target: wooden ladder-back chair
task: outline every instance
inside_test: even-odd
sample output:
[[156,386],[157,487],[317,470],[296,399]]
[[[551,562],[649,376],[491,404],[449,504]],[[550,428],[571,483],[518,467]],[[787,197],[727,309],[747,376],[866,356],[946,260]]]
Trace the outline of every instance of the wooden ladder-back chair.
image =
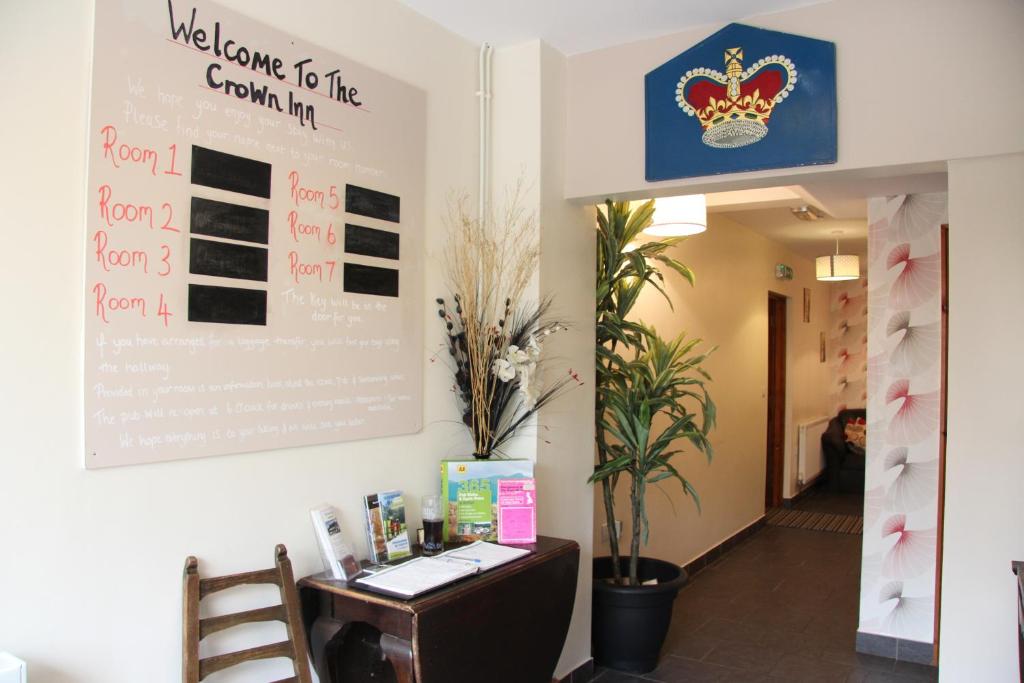
[[[283,657],[292,659],[295,676],[281,680],[275,683],[312,683],[307,656],[307,644],[291,564],[284,545],[278,544],[275,550],[276,568],[210,578],[200,578],[198,574],[198,560],[190,555],[186,560],[183,579],[183,683],[198,683],[213,673],[247,661]],[[199,659],[199,642],[208,635],[242,624],[265,621],[280,621],[286,625],[288,640]],[[201,599],[211,594],[228,588],[246,584],[277,584],[281,595],[281,604],[201,619],[199,617],[199,604]]]

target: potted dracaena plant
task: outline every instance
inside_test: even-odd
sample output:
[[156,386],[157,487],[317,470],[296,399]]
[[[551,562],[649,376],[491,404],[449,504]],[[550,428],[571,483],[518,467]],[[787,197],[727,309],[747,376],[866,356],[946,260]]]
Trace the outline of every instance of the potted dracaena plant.
[[[704,385],[710,378],[701,366],[709,352],[697,352],[701,339],[686,340],[684,333],[671,340],[663,339],[654,328],[629,317],[642,291],[649,286],[662,294],[671,306],[660,267],[670,268],[693,285],[694,272],[664,252],[683,238],[635,244],[652,219],[655,204],[651,200],[630,211],[629,204],[608,202],[597,218],[596,325],[597,334],[596,441],[597,462],[590,480],[600,485],[606,515],[610,555],[594,559],[593,646],[597,664],[638,674],[654,670],[669,626],[674,601],[687,576],[677,564],[640,556],[641,541],[646,544],[650,532],[645,497],[649,485],[675,479],[700,508],[694,488],[672,462],[681,451],[680,444],[686,442],[710,461],[713,451],[707,437],[715,422],[715,407]],[[615,506],[615,488],[623,477],[627,482],[632,536],[628,558],[620,555]]]

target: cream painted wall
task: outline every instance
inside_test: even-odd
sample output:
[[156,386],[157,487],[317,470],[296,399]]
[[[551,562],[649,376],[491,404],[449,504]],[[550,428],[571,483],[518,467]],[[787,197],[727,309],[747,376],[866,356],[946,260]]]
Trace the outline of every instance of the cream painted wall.
[[[441,337],[430,300],[441,291],[437,258],[443,233],[439,222],[448,189],[476,187],[476,48],[392,0],[307,3],[302,9],[268,0],[225,2],[239,11],[423,88],[427,93],[426,276],[423,288],[426,345],[423,351],[426,401],[423,433],[405,437],[92,471],[82,469],[82,281],[84,241],[86,113],[91,45],[91,2],[65,0],[45,3],[5,3],[0,11],[0,52],[9,67],[4,73],[5,174],[0,193],[8,257],[0,271],[0,285],[8,293],[0,368],[4,383],[0,396],[0,548],[0,646],[27,660],[32,683],[131,683],[179,681],[181,571],[186,554],[198,555],[202,570],[217,574],[271,565],[274,543],[286,543],[298,576],[322,570],[308,519],[308,508],[324,500],[340,507],[344,531],[363,551],[358,502],[363,493],[395,486],[415,497],[439,487],[438,459],[470,451],[448,390],[452,380],[439,364],[427,363]],[[285,674],[272,663],[255,666],[223,681],[269,680]],[[420,520],[412,507],[412,526]]]
[[1024,320],[1019,313],[1024,295],[1024,278],[1018,264],[1024,249],[1020,195],[1024,182],[1024,153],[981,159],[951,161],[949,165],[950,283],[947,446],[940,644],[940,681],[949,682],[969,680],[999,682],[1017,681],[1015,579],[1010,572],[1010,561],[1024,559],[1024,498],[1021,494],[1024,471],[1020,445],[1020,391],[1024,383],[1024,364],[1020,356],[1020,341],[1024,334]]
[[553,297],[552,315],[566,321],[571,327],[546,341],[544,352],[550,372],[577,371],[584,385],[542,410],[533,428],[536,432],[536,471],[538,479],[538,524],[540,533],[579,541],[581,552],[574,617],[556,675],[565,676],[590,658],[591,547],[591,488],[585,483],[593,464],[593,352],[594,324],[592,215],[585,208],[566,202],[562,196],[565,162],[565,57],[539,40],[522,44],[495,50],[493,61],[493,197],[499,210],[508,189],[522,179],[524,183],[524,207],[537,215],[541,251],[540,268],[533,295]]
[[[699,514],[677,485],[661,484],[664,495],[652,487],[647,496],[651,526],[650,545],[642,550],[643,554],[685,564],[764,515],[767,408],[767,304],[769,290],[787,296],[787,380],[785,497],[797,493],[795,464],[797,424],[828,413],[828,368],[819,359],[819,333],[828,330],[828,285],[814,280],[814,263],[730,220],[712,213],[707,232],[690,238],[674,249],[672,255],[695,270],[697,284],[692,288],[676,274],[667,275],[667,289],[676,310],[672,311],[657,292],[645,291],[632,316],[653,325],[667,338],[684,331],[718,347],[705,366],[714,380],[708,387],[718,409],[718,426],[710,437],[716,453],[709,467],[701,456],[686,448],[674,463],[694,485],[701,498],[703,513]],[[623,479],[617,492],[617,515],[629,533],[628,490]],[[600,496],[595,496],[595,553],[608,554],[598,537],[605,518]],[[792,281],[776,280],[773,267],[780,262],[790,265],[796,274]],[[802,323],[802,300],[804,287],[811,288],[811,323]],[[622,548],[628,548],[628,539],[623,539]]]
[[[996,117],[978,126],[978,112],[985,102],[999,102],[1004,111],[1024,108],[1024,90],[1005,87],[1014,74],[1024,73],[1024,51],[1019,48],[1019,32],[1024,23],[1024,4],[1016,0],[900,0],[835,0],[749,19],[742,23],[833,41],[837,48],[838,164],[832,165],[649,183],[644,181],[644,74],[721,28],[717,25],[573,56],[569,61],[569,137],[566,197],[600,199],[609,194],[636,198],[672,187],[712,188],[795,184],[808,174],[890,166],[904,166],[1024,150],[1024,137],[1013,117]],[[614,163],[607,163],[603,143],[613,139],[618,153]],[[962,92],[950,84],[969,84]]]

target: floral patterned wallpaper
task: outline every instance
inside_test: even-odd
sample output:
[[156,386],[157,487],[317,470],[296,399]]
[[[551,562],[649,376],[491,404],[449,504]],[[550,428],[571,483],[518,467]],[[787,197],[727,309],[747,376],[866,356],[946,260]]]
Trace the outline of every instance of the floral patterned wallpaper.
[[947,221],[947,198],[945,192],[870,199],[868,208],[869,254],[867,301],[867,456],[860,622],[859,631],[927,643],[933,642],[941,372],[941,257],[940,226]]
[[867,303],[868,281],[865,276],[860,279],[833,283],[830,288],[830,315],[827,348],[830,370],[830,416],[834,416],[841,410],[848,408],[863,408],[866,404],[867,387],[866,382],[867,356]]

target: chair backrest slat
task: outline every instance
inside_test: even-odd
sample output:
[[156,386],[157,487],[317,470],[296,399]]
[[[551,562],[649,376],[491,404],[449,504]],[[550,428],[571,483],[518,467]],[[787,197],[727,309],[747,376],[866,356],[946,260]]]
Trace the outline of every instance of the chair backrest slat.
[[243,662],[280,657],[292,658],[293,649],[291,641],[282,641],[272,644],[264,645],[228,653],[209,657],[200,660],[200,678],[202,679],[209,675]]
[[280,586],[280,576],[277,569],[269,569],[204,579],[200,580],[200,598],[204,598],[215,592],[240,585],[255,584],[275,584]]
[[241,624],[268,621],[278,621],[286,623],[288,619],[287,612],[284,605],[275,605],[267,607],[201,619],[200,624],[200,640],[212,634]]

